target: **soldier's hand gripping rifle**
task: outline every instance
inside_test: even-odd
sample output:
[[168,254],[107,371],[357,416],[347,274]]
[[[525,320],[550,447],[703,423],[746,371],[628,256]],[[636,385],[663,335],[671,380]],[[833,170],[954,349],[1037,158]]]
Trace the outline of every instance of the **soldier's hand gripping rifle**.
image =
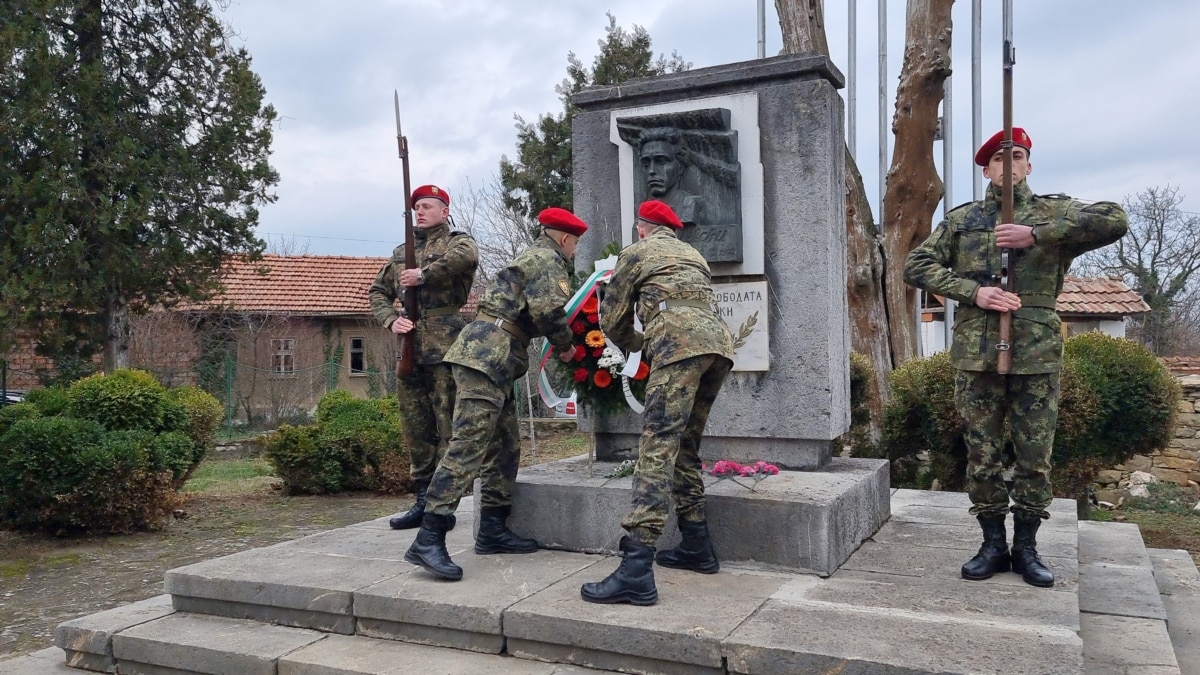
[[[398,90],[395,94],[395,110],[399,158],[402,162],[405,228],[405,250],[404,269],[412,269],[417,267],[415,249],[415,240],[411,198],[410,176],[408,154],[408,142],[401,130]],[[398,335],[399,349],[394,372],[398,378],[408,377],[412,375],[414,364],[414,330]],[[420,318],[417,297],[417,288],[405,286],[402,304],[406,317],[415,324]]]
[[[1004,138],[1002,143],[1004,175],[1001,208],[1001,223],[1014,223],[1014,190],[1012,174],[1013,152],[1012,92],[1013,84],[1013,67],[1015,63],[1015,52],[1013,47],[1012,0],[1004,0],[1003,11],[1003,108]],[[1000,314],[999,338],[996,347],[998,351],[998,374],[1008,374],[1011,368],[1012,358],[1011,348],[1012,312],[1005,311]],[[1001,252],[1000,286],[1007,292],[1014,293],[1015,286],[1012,265],[1012,249],[1004,248]]]

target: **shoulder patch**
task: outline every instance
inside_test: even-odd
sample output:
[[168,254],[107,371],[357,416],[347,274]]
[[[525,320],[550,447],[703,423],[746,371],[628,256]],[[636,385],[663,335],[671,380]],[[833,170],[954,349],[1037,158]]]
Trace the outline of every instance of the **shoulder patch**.
[[570,291],[569,282],[565,279],[561,279],[558,281],[558,285],[563,294],[564,295],[569,296],[570,294],[569,289]]
[[1074,199],[1068,195],[1064,193],[1053,193],[1049,194],[1037,195],[1038,198],[1046,199],[1063,200],[1069,200]]

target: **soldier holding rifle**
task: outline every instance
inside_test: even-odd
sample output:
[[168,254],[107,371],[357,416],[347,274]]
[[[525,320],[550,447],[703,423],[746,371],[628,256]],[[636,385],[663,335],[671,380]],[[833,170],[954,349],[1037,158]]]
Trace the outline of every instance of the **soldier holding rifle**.
[[[906,283],[959,302],[950,355],[955,369],[955,406],[965,422],[964,439],[968,453],[967,488],[985,540],[977,555],[961,567],[963,579],[981,580],[1011,569],[1033,586],[1052,587],[1055,578],[1036,552],[1036,534],[1051,502],[1050,463],[1059,401],[1063,338],[1055,303],[1074,257],[1117,241],[1127,231],[1127,218],[1120,206],[1111,202],[1082,203],[1063,195],[1034,195],[1025,180],[1032,170],[1029,155],[1033,142],[1022,128],[1012,127],[1010,147],[1004,147],[1005,131],[997,133],[979,148],[974,160],[990,183],[984,200],[958,206],[906,260],[904,275]],[[1010,495],[1002,478],[1006,421],[1016,456],[1013,491]],[[1002,218],[1002,192],[1006,178],[1012,182],[1013,218]],[[1005,520],[1011,506],[1015,526],[1010,555]],[[1006,315],[1011,323],[1011,336],[1002,341],[1001,320]],[[1007,352],[1010,362],[1005,375],[1000,360]],[[1007,152],[1011,152],[1011,173],[1004,172]],[[1008,249],[1008,267],[1002,266],[1002,249]],[[1010,288],[996,285],[1007,275]]]

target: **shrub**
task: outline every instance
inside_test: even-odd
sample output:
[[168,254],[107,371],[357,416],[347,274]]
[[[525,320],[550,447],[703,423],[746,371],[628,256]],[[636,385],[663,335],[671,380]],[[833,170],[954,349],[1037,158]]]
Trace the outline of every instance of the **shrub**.
[[169,403],[179,406],[183,414],[182,424],[172,429],[182,432],[193,443],[193,451],[190,462],[183,480],[189,475],[205,456],[214,443],[215,435],[224,411],[219,401],[209,393],[198,387],[181,387],[168,390],[167,397]]
[[96,374],[75,382],[68,391],[69,401],[68,413],[71,417],[96,421],[110,430],[142,429],[155,431],[166,428],[166,424],[180,424],[178,407],[169,410],[166,401],[166,389],[151,375],[143,371],[120,369],[108,375]]
[[875,375],[875,370],[869,358],[856,352],[850,352],[850,408],[851,424],[848,432],[835,441],[835,447],[849,446],[851,457],[866,457],[875,456],[879,450],[871,442],[871,415],[872,385]]
[[2,435],[16,423],[23,420],[32,419],[41,416],[39,409],[33,404],[29,402],[22,402],[0,407],[0,435]]
[[157,470],[152,460],[156,438],[151,432],[140,430],[107,431],[96,421],[59,417],[43,417],[19,422],[0,437],[0,519],[18,529],[43,531],[55,534],[84,531],[104,533],[152,529],[163,525],[177,502],[169,471]]
[[61,386],[52,386],[43,388],[33,389],[26,394],[25,401],[36,406],[41,415],[47,417],[65,415],[71,402],[66,388]]
[[396,494],[409,488],[408,457],[401,447],[401,428],[394,397],[371,400],[357,399],[347,392],[334,391],[322,398],[317,407],[317,423],[309,427],[281,426],[279,430],[263,439],[266,454],[290,494],[315,494],[372,489]]
[[[893,485],[928,488],[933,478],[941,478],[945,487],[955,489],[946,484],[948,477],[957,475],[960,485],[965,467],[965,447],[962,441],[962,420],[953,404],[954,371],[947,353],[943,352],[924,359],[912,359],[894,370],[889,379],[891,398],[884,410],[880,455],[890,460]],[[922,470],[921,456],[928,453],[929,469]]]

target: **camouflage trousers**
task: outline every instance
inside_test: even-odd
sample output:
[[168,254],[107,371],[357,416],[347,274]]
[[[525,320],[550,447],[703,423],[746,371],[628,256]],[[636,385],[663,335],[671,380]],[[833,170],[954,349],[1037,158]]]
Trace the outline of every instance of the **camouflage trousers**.
[[643,429],[640,440],[638,459],[634,469],[632,508],[622,521],[622,527],[636,539],[649,546],[654,547],[663,531],[665,518],[672,500],[679,520],[705,521],[705,499],[699,451],[702,436],[712,405],[732,365],[728,359],[712,353],[651,369],[647,383]]
[[512,387],[498,387],[485,373],[453,363],[453,373],[457,389],[452,428],[452,436],[432,478],[426,497],[426,512],[447,516],[457,509],[460,499],[469,492],[476,477],[481,479],[480,507],[510,506],[520,458],[518,426]]
[[440,363],[427,365],[415,364],[411,377],[401,378],[398,383],[399,414],[403,429],[403,440],[410,453],[411,476],[414,483],[425,484],[430,480],[451,434],[451,423],[455,398],[455,385],[449,364]]
[[1060,395],[1060,373],[1025,375],[1000,375],[996,373],[958,370],[955,376],[955,405],[965,422],[964,439],[968,454],[966,485],[972,503],[971,514],[1003,515],[1009,511],[1010,495],[1003,479],[1005,431],[1009,432],[1015,454],[1011,510],[1033,513],[1044,519],[1050,517],[1047,509],[1053,497],[1050,479],[1051,459]]

